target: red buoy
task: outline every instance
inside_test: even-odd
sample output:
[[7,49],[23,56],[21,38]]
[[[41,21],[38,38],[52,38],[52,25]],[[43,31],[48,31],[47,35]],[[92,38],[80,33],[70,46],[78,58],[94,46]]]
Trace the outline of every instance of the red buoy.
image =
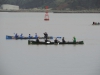
[[47,21],[49,21],[48,9],[48,6],[46,6],[45,9],[46,9],[45,16],[44,20]]

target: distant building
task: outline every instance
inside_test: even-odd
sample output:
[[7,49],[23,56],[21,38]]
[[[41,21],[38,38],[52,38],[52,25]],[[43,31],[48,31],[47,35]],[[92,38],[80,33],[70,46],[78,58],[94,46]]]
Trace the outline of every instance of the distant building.
[[19,10],[19,6],[16,5],[4,4],[0,6],[2,7],[1,8],[4,10]]

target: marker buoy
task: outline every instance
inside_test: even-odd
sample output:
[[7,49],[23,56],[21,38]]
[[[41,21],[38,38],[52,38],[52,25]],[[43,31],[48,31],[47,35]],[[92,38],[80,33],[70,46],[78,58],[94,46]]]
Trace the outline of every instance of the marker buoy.
[[46,10],[44,19],[45,21],[49,21],[48,9],[48,6],[45,7]]

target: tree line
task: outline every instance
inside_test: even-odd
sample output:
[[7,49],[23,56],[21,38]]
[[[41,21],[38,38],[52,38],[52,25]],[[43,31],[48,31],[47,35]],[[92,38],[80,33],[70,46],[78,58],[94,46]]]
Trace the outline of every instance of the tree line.
[[5,4],[7,4],[18,5],[20,8],[25,9],[40,8],[45,8],[45,6],[49,6],[48,7],[53,9],[56,10],[66,10],[64,9],[78,10],[93,9],[100,9],[100,0],[0,0],[0,5]]

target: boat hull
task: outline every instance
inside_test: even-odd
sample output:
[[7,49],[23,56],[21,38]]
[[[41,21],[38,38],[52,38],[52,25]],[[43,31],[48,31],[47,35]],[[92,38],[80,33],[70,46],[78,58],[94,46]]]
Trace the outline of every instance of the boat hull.
[[91,24],[94,25],[100,25],[100,23],[95,23],[97,24]]
[[73,42],[69,42],[69,41],[64,43],[62,42],[57,43],[51,42],[47,42],[47,43],[42,41],[37,43],[37,42],[32,40],[28,40],[28,44],[31,45],[55,45],[59,44],[59,45],[72,44],[84,44],[84,42],[82,41]]

